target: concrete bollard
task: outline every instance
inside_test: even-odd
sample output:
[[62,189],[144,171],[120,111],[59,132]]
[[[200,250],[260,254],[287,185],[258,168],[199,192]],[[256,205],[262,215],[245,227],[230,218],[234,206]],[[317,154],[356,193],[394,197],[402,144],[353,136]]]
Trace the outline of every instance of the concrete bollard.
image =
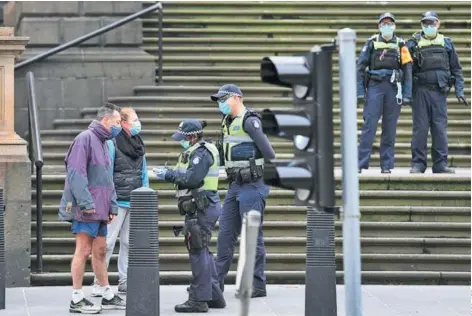
[[129,247],[128,284],[127,293],[126,316],[160,316],[159,278],[159,248],[158,215],[158,199],[157,192],[153,189],[142,187],[131,192]]

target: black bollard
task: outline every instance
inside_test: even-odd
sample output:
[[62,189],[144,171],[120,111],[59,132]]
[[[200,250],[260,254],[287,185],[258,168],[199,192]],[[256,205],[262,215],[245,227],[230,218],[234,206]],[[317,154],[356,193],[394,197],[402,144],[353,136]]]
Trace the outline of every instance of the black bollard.
[[4,192],[3,188],[0,188],[0,310],[5,309],[5,279],[6,275],[5,266],[5,242],[4,221],[4,213],[5,209],[4,196]]
[[129,247],[128,284],[127,293],[126,316],[159,316],[160,312],[159,280],[159,256],[158,223],[158,199],[157,192],[153,189],[142,187],[131,192]]

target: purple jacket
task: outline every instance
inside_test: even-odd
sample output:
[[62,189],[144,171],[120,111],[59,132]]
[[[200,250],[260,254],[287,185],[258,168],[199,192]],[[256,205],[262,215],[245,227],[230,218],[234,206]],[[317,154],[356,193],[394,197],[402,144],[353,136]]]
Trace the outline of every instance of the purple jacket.
[[[117,214],[118,210],[118,205],[116,201],[116,194],[113,181],[111,161],[106,141],[112,139],[111,135],[102,124],[95,120],[89,125],[87,130],[79,134],[74,140],[70,147],[65,159],[66,169],[67,173],[64,190],[59,209],[59,219],[66,221],[94,222],[107,221],[110,214]],[[95,209],[96,212],[92,214],[84,213],[84,210]]]

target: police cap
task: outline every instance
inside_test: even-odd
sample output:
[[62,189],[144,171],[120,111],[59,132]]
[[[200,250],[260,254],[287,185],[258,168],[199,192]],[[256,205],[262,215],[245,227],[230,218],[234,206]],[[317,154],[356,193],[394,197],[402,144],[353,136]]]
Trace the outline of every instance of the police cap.
[[378,23],[380,24],[383,19],[388,18],[392,19],[394,23],[395,21],[395,16],[392,14],[388,12],[386,13],[384,13],[379,16]]
[[429,12],[425,12],[422,16],[421,22],[426,21],[424,20],[439,21],[439,18],[436,12],[434,11],[427,11]]
[[207,125],[206,121],[202,121],[191,119],[187,120],[185,120],[180,123],[177,131],[172,135],[172,139],[176,141],[178,141],[185,140],[187,136],[198,134],[202,133],[202,129]]
[[235,95],[241,97],[243,96],[241,89],[236,85],[234,84],[226,84],[222,86],[217,93],[211,96],[211,100],[213,101],[217,101],[222,97],[228,95]]

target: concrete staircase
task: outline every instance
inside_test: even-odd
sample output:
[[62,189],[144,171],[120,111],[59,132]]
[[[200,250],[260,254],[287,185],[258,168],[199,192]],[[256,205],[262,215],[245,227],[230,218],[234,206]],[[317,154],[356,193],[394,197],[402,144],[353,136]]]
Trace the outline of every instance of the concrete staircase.
[[[466,80],[466,95],[470,98],[470,2],[435,3],[434,9],[419,3],[297,3],[247,2],[202,4],[189,2],[164,3],[164,84],[160,86],[136,86],[133,96],[109,98],[115,104],[135,107],[144,125],[142,135],[146,143],[149,166],[175,163],[180,147],[169,138],[183,118],[204,118],[210,123],[204,134],[215,137],[222,116],[208,98],[221,85],[229,82],[239,84],[245,95],[245,104],[256,109],[292,107],[290,90],[260,83],[259,64],[262,57],[308,51],[313,44],[322,44],[331,40],[339,28],[350,27],[357,30],[359,51],[367,38],[375,32],[376,16],[387,10],[397,15],[398,34],[408,36],[418,29],[421,13],[433,9],[439,13],[444,33],[453,38],[463,66]],[[449,121],[450,163],[452,167],[467,168],[455,175],[426,175],[412,176],[400,171],[390,175],[368,172],[360,176],[361,226],[363,283],[470,284],[470,160],[470,109],[458,104],[452,90],[449,99]],[[64,183],[64,155],[73,138],[95,117],[96,107],[85,107],[80,117],[54,120],[54,129],[42,131],[43,147],[46,166],[44,181],[44,274],[32,274],[32,282],[37,285],[70,283],[70,261],[74,243],[69,224],[57,221],[57,210]],[[305,209],[293,206],[293,193],[273,188],[267,206],[264,227],[267,258],[268,281],[276,283],[304,282],[305,248]],[[181,222],[171,186],[156,181],[151,174],[151,186],[158,191],[160,204],[161,277],[163,283],[186,283],[190,276],[188,260],[181,239],[173,237],[172,226]],[[404,106],[398,126],[396,151],[397,167],[408,167],[410,163],[411,108]],[[144,20],[144,49],[151,54],[156,54],[157,17],[150,16]],[[337,55],[335,57],[335,131],[336,162],[340,165],[339,111]],[[338,219],[336,227],[337,266],[339,282],[342,282],[342,222]],[[273,145],[279,158],[293,157],[292,143],[273,138]],[[336,172],[338,205],[342,205],[341,176]],[[374,149],[372,167],[379,167],[378,141]],[[117,279],[115,254],[110,267],[112,282]],[[227,181],[222,173],[221,196],[225,196]],[[362,125],[362,111],[359,107],[358,126]],[[90,281],[91,269],[88,265],[86,280]],[[35,257],[33,253],[31,271],[35,271]],[[234,264],[228,280],[234,280]],[[216,233],[211,244],[214,250]],[[35,252],[35,238],[31,249]],[[35,206],[31,209],[35,218]]]

